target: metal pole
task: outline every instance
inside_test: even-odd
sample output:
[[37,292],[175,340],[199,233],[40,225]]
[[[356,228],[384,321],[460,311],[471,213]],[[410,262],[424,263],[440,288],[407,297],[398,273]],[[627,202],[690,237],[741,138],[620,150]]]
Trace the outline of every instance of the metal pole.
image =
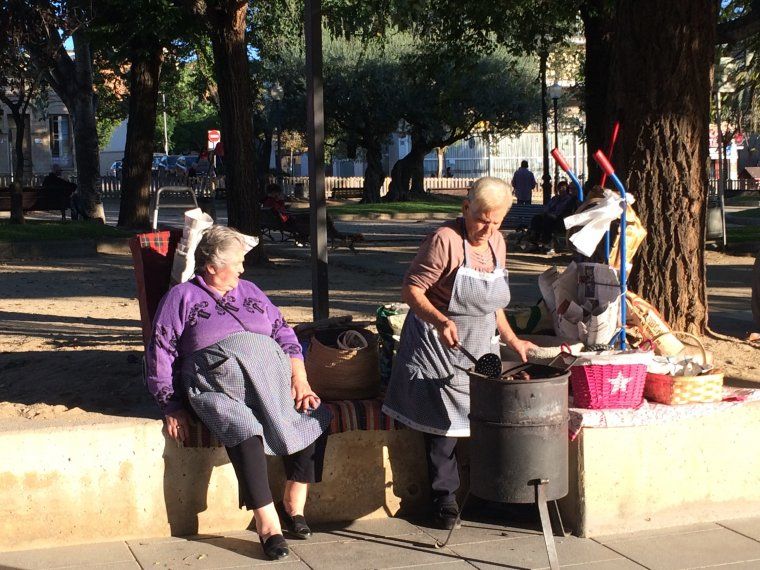
[[311,213],[310,233],[312,276],[312,303],[314,321],[329,317],[327,235],[325,183],[324,176],[324,144],[325,132],[323,98],[322,61],[321,0],[305,0],[305,28],[307,95],[307,134],[309,185],[309,198]]
[[167,123],[166,104],[165,99],[165,95],[166,94],[162,93],[163,118],[164,149],[165,153],[167,156],[169,153]]
[[551,177],[549,173],[548,123],[547,90],[546,82],[547,62],[548,54],[544,51],[540,56],[541,105],[542,129],[543,165],[542,187],[543,189],[543,203],[547,205],[551,198]]
[[[553,98],[554,128],[554,148],[559,148],[558,139],[558,98]],[[555,186],[558,183],[559,167],[555,160],[554,181]]]
[[727,173],[725,167],[725,162],[721,157],[725,155],[722,126],[721,123],[721,103],[720,90],[716,92],[717,100],[717,116],[718,142],[718,156],[720,176],[718,187],[720,209],[721,213],[722,245],[725,250],[727,243],[725,213],[725,194]]

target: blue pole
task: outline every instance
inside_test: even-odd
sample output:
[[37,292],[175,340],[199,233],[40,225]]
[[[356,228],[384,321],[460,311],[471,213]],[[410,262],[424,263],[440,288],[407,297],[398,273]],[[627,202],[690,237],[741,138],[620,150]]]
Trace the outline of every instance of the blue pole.
[[579,180],[576,176],[573,171],[568,169],[564,172],[569,176],[576,187],[578,191],[578,198],[579,202],[583,202],[584,198],[584,194],[582,186]]
[[614,172],[609,175],[611,179],[620,193],[623,204],[619,234],[620,250],[620,261],[621,315],[621,322],[620,345],[622,350],[625,350],[626,346],[625,328],[627,308],[626,308],[627,274],[626,243],[626,213],[627,209],[626,194],[625,187]]

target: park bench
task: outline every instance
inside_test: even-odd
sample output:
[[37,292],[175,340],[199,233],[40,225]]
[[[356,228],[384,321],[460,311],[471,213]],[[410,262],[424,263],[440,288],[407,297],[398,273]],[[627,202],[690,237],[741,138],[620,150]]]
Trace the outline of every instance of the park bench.
[[[297,244],[304,245],[309,243],[310,230],[307,211],[290,211],[286,212],[294,219],[283,222],[277,212],[267,207],[262,207],[260,211],[259,226],[262,237],[268,241],[275,243],[281,243],[293,241]],[[355,246],[356,241],[363,241],[361,234],[345,234],[337,230],[328,214],[327,229],[327,236],[330,246],[334,250],[341,246],[347,246],[351,252],[356,253]]]
[[334,199],[341,199],[341,200],[353,198],[361,198],[363,195],[363,187],[349,187],[347,188],[333,188],[331,191],[331,198]]
[[537,204],[513,204],[503,221],[501,227],[502,230],[511,229],[518,229],[524,227],[529,227],[532,219],[535,215],[542,213],[543,209],[543,205]]
[[[62,216],[62,220],[65,220],[65,215],[66,209],[70,209],[71,205],[71,196],[73,193],[73,189],[45,188],[24,187],[22,191],[22,209],[24,212],[33,211],[60,211]],[[3,187],[0,191],[0,211],[11,211],[11,190]]]

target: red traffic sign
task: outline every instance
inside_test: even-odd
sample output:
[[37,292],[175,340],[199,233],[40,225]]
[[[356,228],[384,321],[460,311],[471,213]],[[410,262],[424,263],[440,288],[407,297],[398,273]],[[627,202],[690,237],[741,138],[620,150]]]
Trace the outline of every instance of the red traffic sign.
[[212,143],[216,143],[220,142],[221,138],[221,134],[219,130],[209,130],[208,133],[208,142]]

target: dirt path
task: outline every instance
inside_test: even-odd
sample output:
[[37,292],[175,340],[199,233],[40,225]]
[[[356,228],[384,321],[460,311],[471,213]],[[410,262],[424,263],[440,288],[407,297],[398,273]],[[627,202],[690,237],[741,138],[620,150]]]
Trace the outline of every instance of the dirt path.
[[[0,309],[0,424],[24,426],[30,421],[51,420],[76,423],[114,417],[158,417],[156,409],[143,384],[141,368],[142,344],[131,258],[115,255],[76,260],[21,261],[0,263],[3,302]],[[352,314],[356,320],[373,320],[377,305],[398,301],[402,274],[415,248],[415,244],[382,245],[364,244],[365,250],[358,255],[338,251],[330,259],[330,315]],[[749,324],[749,273],[753,259],[732,257],[708,253],[711,312],[717,330],[741,335]],[[292,324],[311,321],[311,274],[306,260],[278,257],[278,253],[293,254],[286,249],[270,248],[274,265],[248,268],[245,276],[259,284],[282,310]],[[706,339],[705,343],[723,362],[730,382],[748,385],[760,382],[759,350],[740,343]],[[554,259],[516,255],[509,261],[515,304],[530,304],[537,298],[536,278]]]

